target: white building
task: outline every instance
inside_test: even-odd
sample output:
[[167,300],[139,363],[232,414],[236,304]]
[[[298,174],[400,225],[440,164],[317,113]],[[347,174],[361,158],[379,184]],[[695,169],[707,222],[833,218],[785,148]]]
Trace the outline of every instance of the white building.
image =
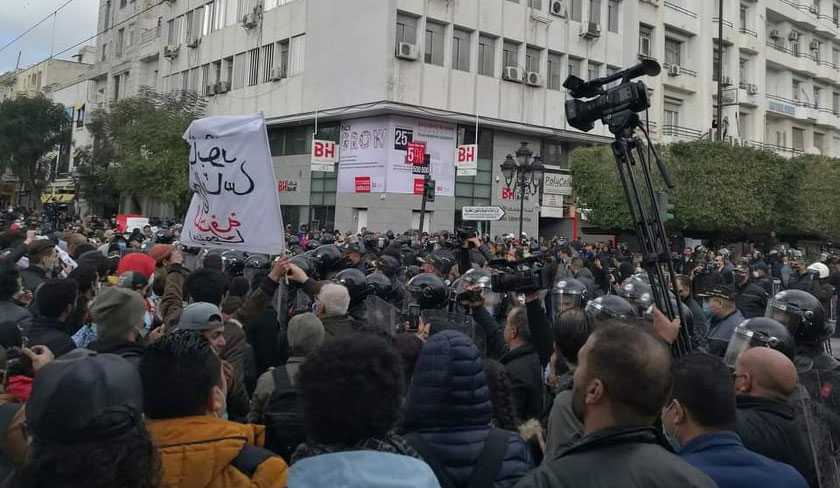
[[[587,134],[568,127],[563,109],[567,94],[561,85],[569,73],[585,78],[603,76],[652,56],[663,64],[662,75],[644,80],[653,91],[648,118],[655,138],[663,142],[710,137],[716,97],[717,0],[351,0],[171,0],[156,6],[157,0],[105,0],[100,7],[100,30],[111,27],[98,41],[99,62],[94,77],[99,104],[134,93],[139,86],[194,90],[208,96],[210,114],[263,113],[266,118],[286,222],[342,228],[399,229],[418,226],[420,201],[399,171],[401,162],[390,147],[408,126],[418,133],[435,131],[442,141],[431,163],[448,161],[449,172],[437,171],[438,194],[426,217],[431,229],[452,228],[460,218],[460,207],[471,205],[501,205],[509,215],[489,227],[493,235],[517,230],[519,205],[505,185],[498,165],[525,140],[554,172],[566,172],[568,151],[576,145],[610,141],[608,131],[599,125]],[[789,0],[724,1],[724,128],[730,140],[766,147],[789,155],[804,151],[840,154],[838,71],[840,67],[839,5],[824,0],[815,8],[791,7]],[[311,172],[309,153],[317,118],[318,138],[339,141],[348,152],[368,145],[382,151],[384,160],[370,162],[371,179],[353,182],[343,168],[336,173]],[[564,208],[540,208],[536,196],[525,202],[525,232],[572,235],[574,212],[567,199],[552,197],[550,204]],[[476,142],[476,117],[479,123],[477,176],[455,178],[451,169],[456,144]]]

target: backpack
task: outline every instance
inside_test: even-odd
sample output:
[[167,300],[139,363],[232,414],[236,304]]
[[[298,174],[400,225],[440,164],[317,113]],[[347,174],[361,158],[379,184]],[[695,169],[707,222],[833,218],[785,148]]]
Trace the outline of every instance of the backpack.
[[303,408],[297,389],[292,383],[285,366],[278,366],[271,371],[274,382],[274,389],[263,419],[267,428],[266,447],[287,460],[291,460],[291,455],[300,443],[304,442],[306,438],[303,420]]

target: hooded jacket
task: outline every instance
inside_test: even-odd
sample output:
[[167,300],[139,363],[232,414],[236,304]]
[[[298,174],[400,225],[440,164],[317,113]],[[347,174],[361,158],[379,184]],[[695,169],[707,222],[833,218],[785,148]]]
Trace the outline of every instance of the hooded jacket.
[[[290,471],[290,486],[297,488],[317,488],[337,486],[345,488],[391,488],[398,486],[417,488],[439,488],[439,484],[433,472],[423,461],[407,456],[366,450],[364,451],[349,451],[325,454],[303,459],[295,463]],[[395,484],[395,480],[399,480],[399,484]]]
[[24,343],[30,348],[35,345],[43,345],[48,347],[57,358],[73,350],[76,346],[69,335],[65,331],[66,323],[57,320],[44,317],[35,317],[28,328],[24,332]]
[[[493,411],[486,377],[478,349],[468,337],[459,332],[448,330],[433,335],[424,346],[418,359],[413,380],[408,393],[403,428],[405,432],[418,434],[434,453],[455,483],[460,487],[467,486],[491,428],[490,423]],[[497,474],[494,486],[498,488],[512,486],[533,467],[533,461],[525,443],[517,433],[509,432],[508,443],[502,464]]]
[[250,424],[240,424],[208,416],[196,416],[172,419],[147,421],[147,426],[160,453],[163,469],[162,486],[169,488],[279,488],[287,486],[287,465],[281,457],[270,457],[263,462],[249,475],[232,464],[245,445],[263,446],[265,431],[264,427]]

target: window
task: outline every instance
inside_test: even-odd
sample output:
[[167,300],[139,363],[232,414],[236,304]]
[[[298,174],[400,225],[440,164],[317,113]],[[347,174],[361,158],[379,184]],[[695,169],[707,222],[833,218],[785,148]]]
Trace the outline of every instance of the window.
[[542,4],[541,0],[529,0],[528,3],[529,7],[539,10],[542,8]]
[[665,38],[665,63],[671,65],[682,65],[681,60],[682,43],[680,40],[669,38]]
[[111,8],[111,2],[112,1],[108,0],[107,1],[105,5],[105,12],[103,26],[104,29],[108,29],[110,24]]
[[792,146],[795,150],[804,151],[804,129],[794,127],[792,130]]
[[478,73],[487,76],[494,76],[495,39],[484,35],[479,35],[478,58]]
[[231,84],[233,90],[239,89],[245,87],[246,73],[246,65],[247,61],[246,57],[246,53],[240,53],[235,56],[233,78]]
[[427,20],[425,34],[425,48],[424,61],[429,64],[443,66],[444,57],[443,53],[444,45],[444,25]]
[[289,55],[289,40],[284,40],[279,43],[280,53],[279,62],[279,66],[283,74],[287,75],[288,71]]
[[739,112],[737,122],[738,137],[742,139],[746,139],[747,134],[747,130],[749,119],[749,115],[743,112]]
[[786,131],[776,131],[776,146],[782,147],[786,147]]
[[396,29],[396,41],[395,50],[398,50],[399,43],[404,42],[416,45],[417,43],[417,19],[414,17],[399,13],[397,14]]
[[819,150],[821,154],[826,154],[826,152],[824,146],[824,134],[815,132],[814,135],[814,147],[815,147]]
[[115,57],[120,58],[123,54],[124,43],[125,37],[125,29],[120,29],[117,31],[117,35],[115,49]]
[[85,117],[85,113],[86,107],[84,103],[76,112],[76,128],[81,127],[84,125]]
[[453,31],[452,58],[452,68],[463,71],[470,71],[470,32],[455,28]]
[[562,144],[546,141],[542,141],[542,149],[540,154],[543,156],[543,162],[548,165],[557,166],[564,170],[569,170],[569,158],[565,156]]
[[175,29],[175,23],[174,19],[170,19],[172,20],[167,21],[167,43],[170,45],[174,45],[176,41],[177,37],[177,33]]
[[568,65],[568,75],[572,75],[580,77],[581,73],[581,61],[580,59],[569,56]]
[[207,78],[207,83],[213,83],[218,82],[223,80],[222,75],[222,61],[217,61],[212,64],[212,78]]
[[121,75],[117,75],[113,77],[113,99],[115,100],[119,100],[121,92],[120,90],[121,86]]
[[561,90],[563,81],[562,76],[562,55],[553,53],[548,53],[548,79],[547,81],[548,89],[555,90]]
[[182,73],[181,81],[181,85],[180,89],[183,91],[187,91],[189,88],[189,72],[190,71],[186,70]]
[[836,26],[840,26],[840,5],[834,3],[833,8],[833,17],[832,15],[833,22]]
[[249,55],[248,86],[253,86],[257,84],[259,80],[259,48],[255,48],[249,51]]
[[225,73],[224,81],[232,84],[234,73],[234,57],[232,56],[224,59]]
[[510,41],[504,41],[503,46],[503,67],[519,67],[518,56],[519,46],[515,43]]
[[740,5],[739,23],[739,27],[741,31],[747,30],[747,18],[748,8],[744,5]]
[[127,0],[120,0],[119,8],[125,8],[127,5]]
[[651,57],[652,55],[652,27],[644,25],[640,25],[639,38],[639,55]]
[[819,109],[822,105],[821,101],[822,95],[822,90],[820,87],[814,86],[813,91],[814,103],[814,107]]
[[590,61],[588,64],[587,80],[591,80],[600,77],[600,71],[601,65]]
[[[607,66],[606,71],[606,75],[609,76],[613,75],[618,72],[620,68],[612,66]],[[611,87],[619,85],[621,82],[620,78],[606,85],[605,87]]]
[[[296,126],[298,127],[272,128],[269,131],[269,143],[272,156],[279,156],[303,154],[308,154],[310,150],[313,126]],[[323,132],[319,130],[319,133]]]
[[583,0],[570,0],[569,11],[569,15],[572,20],[580,22],[582,18],[582,4]]
[[275,46],[274,43],[263,46],[262,51],[261,60],[262,58],[262,73],[263,71],[262,81],[266,82],[270,81],[271,71],[274,67],[274,50]]
[[834,48],[832,48],[832,63],[834,64],[834,68],[836,69],[840,68],[840,49]]
[[749,83],[749,79],[747,66],[748,60],[745,58],[739,58],[739,80],[740,84],[744,84]]
[[619,5],[619,0],[608,0],[608,11],[607,9],[608,28],[609,32],[618,33],[619,31],[619,11],[618,13]]
[[107,50],[108,44],[107,42],[103,42],[102,46],[101,59],[103,61],[105,61],[107,58]]
[[128,26],[127,32],[126,43],[126,47],[129,47],[135,44],[135,25],[136,24],[132,23]]
[[792,96],[794,100],[799,101],[800,99],[801,86],[801,82],[798,80],[793,79],[795,80],[792,80]]
[[819,40],[814,40],[811,46],[811,51],[813,58],[815,62],[820,63],[821,55],[821,50],[822,44]]
[[835,116],[836,115],[840,115],[840,93],[836,92],[832,92],[832,110]]
[[200,71],[198,67],[197,67],[190,70],[190,74],[189,87],[188,89],[194,92],[198,92],[199,90],[201,79],[200,75],[201,75]]
[[185,31],[185,36],[188,41],[193,38],[195,31],[193,31],[194,23],[194,16],[196,11],[188,11],[185,15],[185,23],[184,27],[186,32]]
[[202,66],[202,83],[200,87],[202,95],[207,95],[207,86],[213,83],[211,76],[211,64],[206,64]]
[[541,50],[537,48],[527,47],[526,50],[526,71],[540,73],[541,71],[540,66],[541,54]]
[[670,132],[673,136],[676,132],[674,129],[680,126],[680,116],[681,100],[668,99],[667,96],[664,104],[663,121],[663,131],[668,132],[670,128]]
[[302,34],[291,38],[290,42],[289,61],[289,76],[294,76],[303,73],[304,68],[305,46],[305,35]]
[[601,0],[589,0],[589,23],[600,24],[601,4]]
[[790,36],[797,40],[790,40],[790,48],[794,56],[800,57],[800,45],[798,40],[801,33],[794,31],[792,31]]

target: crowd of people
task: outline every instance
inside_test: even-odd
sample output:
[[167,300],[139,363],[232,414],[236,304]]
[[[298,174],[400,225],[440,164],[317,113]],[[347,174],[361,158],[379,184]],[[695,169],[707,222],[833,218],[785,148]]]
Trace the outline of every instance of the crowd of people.
[[[657,292],[633,246],[512,236],[482,236],[470,229],[430,234],[381,232],[346,233],[287,228],[288,252],[275,257],[224,249],[191,249],[180,246],[178,225],[119,231],[106,221],[69,223],[63,231],[45,231],[37,221],[9,218],[0,231],[0,476],[7,487],[440,487],[444,488],[515,487],[840,487],[840,376],[829,343],[835,329],[840,261],[829,249],[808,263],[801,252],[773,244],[773,248],[689,248],[674,254],[671,302],[681,313],[671,318],[657,306]],[[676,344],[687,332],[692,352],[678,352]]]

